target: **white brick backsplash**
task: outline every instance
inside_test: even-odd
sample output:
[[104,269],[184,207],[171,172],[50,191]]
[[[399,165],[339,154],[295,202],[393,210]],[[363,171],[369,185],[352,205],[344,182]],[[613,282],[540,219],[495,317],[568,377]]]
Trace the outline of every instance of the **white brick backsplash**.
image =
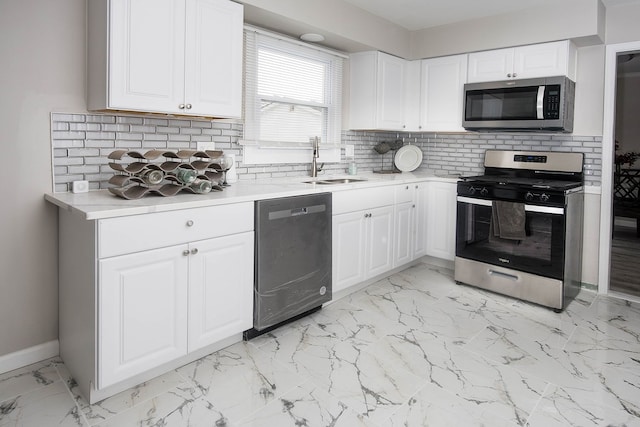
[[115,116],[107,115],[87,115],[86,118],[86,122],[91,123],[100,123],[111,124],[116,123],[116,118]]
[[117,123],[129,124],[134,125],[142,125],[143,123],[143,118],[136,117],[122,116],[121,117],[117,117],[116,122]]
[[98,123],[69,123],[68,126],[70,131],[100,131],[102,126]]
[[144,124],[146,125],[163,126],[167,126],[169,122],[168,119],[147,118],[144,118]]
[[59,139],[70,140],[77,139],[81,140],[85,139],[85,132],[75,131],[52,131],[52,139],[54,140]]
[[[54,160],[55,191],[68,191],[68,183],[80,179],[89,180],[91,189],[108,188],[107,182],[113,171],[108,165],[107,155],[115,149],[129,149],[144,150],[155,148],[175,150],[184,149],[195,149],[197,141],[214,141],[217,148],[236,155],[239,179],[244,180],[273,177],[296,176],[308,176],[310,164],[246,166],[242,164],[242,148],[238,143],[243,127],[241,123],[221,122],[183,118],[168,119],[130,115],[52,113],[52,149]],[[400,137],[423,149],[424,157],[420,170],[435,170],[466,175],[482,174],[484,153],[487,149],[572,151],[585,153],[585,161],[594,165],[593,175],[585,176],[585,181],[590,185],[600,185],[602,144],[601,137],[549,134],[485,133],[459,133],[445,134],[428,133],[399,135],[395,132],[353,131],[343,131],[342,143],[354,145],[358,170],[363,172],[391,168],[392,154],[379,155],[372,148],[381,141],[393,141]],[[345,173],[347,166],[346,162],[324,165],[324,174]]]

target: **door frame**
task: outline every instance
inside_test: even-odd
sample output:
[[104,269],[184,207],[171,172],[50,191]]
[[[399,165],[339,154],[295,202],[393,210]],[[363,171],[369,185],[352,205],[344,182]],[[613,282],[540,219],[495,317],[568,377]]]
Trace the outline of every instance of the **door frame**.
[[621,53],[636,51],[640,51],[640,41],[608,45],[606,46],[605,63],[604,104],[602,150],[602,169],[600,223],[600,236],[598,286],[598,293],[603,294],[609,293],[611,246],[612,241],[611,234],[613,217],[612,216],[612,204],[614,149],[615,113],[617,78],[617,56]]

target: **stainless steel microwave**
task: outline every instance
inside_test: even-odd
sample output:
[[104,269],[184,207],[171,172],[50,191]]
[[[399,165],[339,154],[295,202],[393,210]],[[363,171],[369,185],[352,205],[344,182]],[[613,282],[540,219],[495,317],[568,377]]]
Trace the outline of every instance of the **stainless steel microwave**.
[[575,83],[566,76],[464,84],[464,95],[463,127],[469,130],[483,131],[496,130],[572,132],[575,98]]

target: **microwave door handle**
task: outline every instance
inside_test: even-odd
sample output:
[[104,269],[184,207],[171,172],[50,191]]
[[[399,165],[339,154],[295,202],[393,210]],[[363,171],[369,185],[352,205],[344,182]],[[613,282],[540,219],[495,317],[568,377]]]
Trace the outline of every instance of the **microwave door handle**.
[[536,107],[537,115],[537,119],[542,120],[544,120],[544,110],[543,112],[544,100],[545,90],[546,86],[542,85],[538,87],[537,100]]

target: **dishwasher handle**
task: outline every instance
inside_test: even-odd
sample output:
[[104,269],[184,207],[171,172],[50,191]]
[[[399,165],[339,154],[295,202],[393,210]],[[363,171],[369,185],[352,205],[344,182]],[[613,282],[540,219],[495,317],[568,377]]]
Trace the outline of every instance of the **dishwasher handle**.
[[288,209],[276,211],[272,211],[268,213],[268,220],[275,220],[303,215],[325,212],[327,208],[325,204],[320,204],[318,205],[313,205],[305,207],[301,207],[292,209]]

